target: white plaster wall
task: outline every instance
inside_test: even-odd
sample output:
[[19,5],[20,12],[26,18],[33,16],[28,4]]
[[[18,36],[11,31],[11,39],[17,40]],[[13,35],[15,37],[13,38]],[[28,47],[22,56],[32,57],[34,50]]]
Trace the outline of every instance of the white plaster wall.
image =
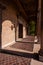
[[23,26],[23,38],[26,38],[26,28],[27,27]]

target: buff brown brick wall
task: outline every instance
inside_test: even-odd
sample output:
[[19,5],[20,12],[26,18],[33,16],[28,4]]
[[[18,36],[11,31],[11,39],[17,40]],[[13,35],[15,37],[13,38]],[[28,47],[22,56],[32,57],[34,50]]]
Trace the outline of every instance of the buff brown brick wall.
[[[17,10],[15,10],[13,3],[9,2],[8,4],[7,0],[6,1],[2,0],[0,0],[2,2],[6,5],[6,9],[2,11],[2,32],[1,36],[2,40],[1,39],[2,43],[2,47],[4,47],[15,42],[15,37],[17,41],[18,37],[18,32],[19,34],[18,30],[19,26],[18,27],[18,22],[22,24],[23,26],[23,38],[27,37],[26,36],[26,22],[22,17],[19,19],[17,19]],[[13,26],[13,29],[10,27]],[[9,1],[10,0],[8,0],[8,1]]]
[[[12,5],[6,5],[6,9],[4,11],[3,9],[2,16],[2,45],[3,47],[9,43],[14,42],[15,42],[15,32],[14,23],[15,23],[17,19],[15,10],[13,9]],[[11,27],[11,26],[13,26],[12,30]]]

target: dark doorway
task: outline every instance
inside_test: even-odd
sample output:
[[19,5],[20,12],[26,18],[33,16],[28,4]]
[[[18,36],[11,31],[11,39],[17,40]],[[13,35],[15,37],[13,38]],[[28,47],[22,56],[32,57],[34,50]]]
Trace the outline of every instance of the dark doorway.
[[23,25],[19,23],[19,38],[23,38]]

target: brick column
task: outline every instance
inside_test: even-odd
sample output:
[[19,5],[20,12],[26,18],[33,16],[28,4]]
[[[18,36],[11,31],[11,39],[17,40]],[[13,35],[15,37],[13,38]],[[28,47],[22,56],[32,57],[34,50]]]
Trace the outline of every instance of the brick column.
[[37,36],[40,44],[41,42],[41,0],[38,0],[38,8],[37,19]]
[[2,39],[2,37],[1,39],[2,31],[2,12],[5,8],[4,4],[0,3],[0,50],[2,45],[1,43]]
[[43,0],[41,0],[41,45],[40,43],[41,47],[39,53],[39,60],[42,61],[43,61]]
[[2,27],[2,9],[0,5],[0,49],[1,47],[1,39]]

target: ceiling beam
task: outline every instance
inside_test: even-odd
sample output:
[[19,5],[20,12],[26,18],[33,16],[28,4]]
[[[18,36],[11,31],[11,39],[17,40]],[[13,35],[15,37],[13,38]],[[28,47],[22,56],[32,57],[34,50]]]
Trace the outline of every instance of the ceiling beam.
[[18,8],[18,10],[21,14],[22,12],[22,15],[26,18],[24,19],[28,19],[27,15],[21,4],[19,0],[14,0],[14,1],[16,4]]

